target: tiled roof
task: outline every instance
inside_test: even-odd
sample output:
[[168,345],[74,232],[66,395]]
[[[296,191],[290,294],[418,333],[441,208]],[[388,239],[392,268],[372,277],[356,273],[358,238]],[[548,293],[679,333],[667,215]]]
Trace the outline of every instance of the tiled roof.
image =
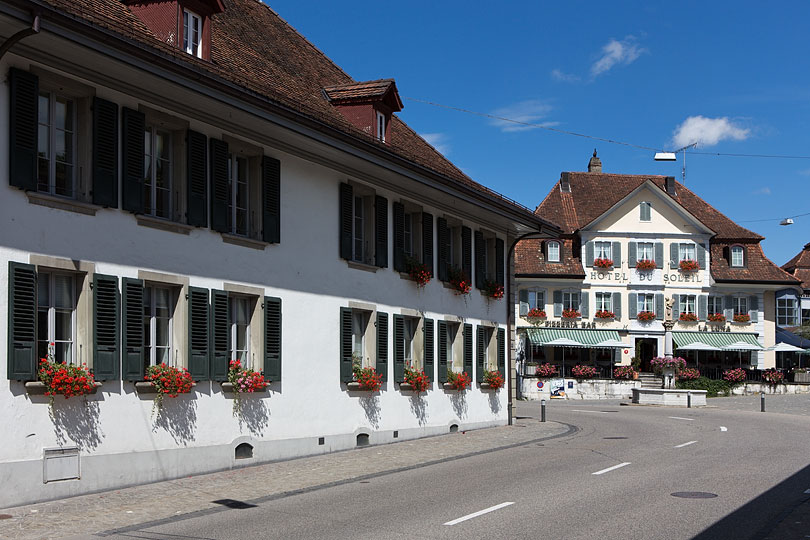
[[804,246],[803,250],[782,266],[783,269],[791,274],[798,279],[802,281],[802,287],[805,289],[810,289],[810,242]]
[[[347,137],[355,144],[376,147],[393,158],[397,158],[438,175],[450,183],[472,189],[490,200],[494,200],[535,221],[543,221],[523,206],[472,180],[394,115],[391,119],[388,138],[384,144],[353,125],[332,105],[324,94],[324,88],[356,85],[353,79],[281,18],[269,6],[258,0],[222,0],[226,11],[212,17],[211,62],[196,58],[159,40],[121,0],[41,0],[66,17],[65,21],[112,34],[106,43],[130,50],[138,49],[200,74],[200,84],[224,83],[237,85],[248,96],[258,96],[270,105],[307,119],[312,125],[333,135]],[[33,1],[15,0],[31,10],[39,5]],[[116,34],[125,41],[115,41]]]
[[[711,252],[711,274],[717,282],[735,281],[756,282],[772,282],[799,285],[798,281],[792,275],[778,267],[764,255],[762,248],[758,241],[746,242],[723,242],[712,239],[710,248]],[[740,268],[730,267],[728,259],[728,250],[732,244],[741,245],[745,248],[745,266]]]
[[552,277],[560,277],[578,279],[584,279],[585,275],[580,258],[573,256],[575,239],[571,237],[564,237],[560,239],[561,245],[560,262],[546,262],[546,256],[545,241],[537,239],[528,239],[520,241],[517,245],[515,251],[515,271],[517,276]]
[[360,99],[369,100],[376,98],[382,98],[395,83],[393,79],[382,79],[378,80],[330,86],[323,89],[329,99],[333,102],[349,101],[360,100]]

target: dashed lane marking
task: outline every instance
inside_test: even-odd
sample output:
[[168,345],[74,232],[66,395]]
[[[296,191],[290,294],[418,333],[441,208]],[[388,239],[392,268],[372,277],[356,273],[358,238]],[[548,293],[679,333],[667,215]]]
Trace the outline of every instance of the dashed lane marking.
[[674,446],[674,448],[681,448],[697,443],[697,441],[691,441],[678,445]]
[[600,414],[608,414],[608,411],[604,411],[584,410],[579,410],[573,409],[570,411],[575,412],[595,413]]
[[469,514],[448,522],[443,525],[452,526],[462,522],[485,514],[514,504],[514,502],[505,502],[500,504],[499,504],[480,511]]
[[673,416],[671,416],[667,418],[673,419],[689,421],[693,421],[695,419],[691,418],[679,417]]
[[601,475],[603,474],[620,468],[632,464],[630,462],[626,462],[619,464],[593,473],[591,474],[593,475]]

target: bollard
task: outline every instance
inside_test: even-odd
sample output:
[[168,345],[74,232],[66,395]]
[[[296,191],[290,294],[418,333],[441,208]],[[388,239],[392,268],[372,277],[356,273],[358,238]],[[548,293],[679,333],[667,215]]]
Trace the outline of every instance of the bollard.
[[691,408],[692,397],[691,392],[692,391],[688,391],[687,394],[687,408]]
[[546,403],[545,399],[541,399],[541,422],[546,422]]
[[761,412],[765,412],[765,393],[763,392],[761,392]]

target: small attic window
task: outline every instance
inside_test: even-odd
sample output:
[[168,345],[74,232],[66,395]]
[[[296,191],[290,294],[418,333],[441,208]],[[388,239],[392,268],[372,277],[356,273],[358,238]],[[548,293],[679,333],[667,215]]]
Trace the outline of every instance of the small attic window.
[[376,133],[376,138],[382,142],[385,142],[386,124],[386,116],[381,112],[377,110],[376,115],[377,120],[376,123],[377,128]]
[[184,34],[183,32],[184,39],[183,48],[187,53],[202,59],[202,48],[200,43],[202,31],[202,18],[194,12],[184,9],[183,14]]

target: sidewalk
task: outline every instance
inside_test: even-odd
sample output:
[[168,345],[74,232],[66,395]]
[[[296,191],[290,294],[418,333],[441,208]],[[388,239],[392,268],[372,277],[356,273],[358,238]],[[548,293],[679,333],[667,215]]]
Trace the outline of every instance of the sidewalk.
[[174,519],[195,512],[216,512],[307,491],[360,480],[529,443],[566,434],[573,430],[569,426],[553,422],[541,423],[532,417],[517,420],[514,425],[444,435],[273,463],[59,500],[0,510],[0,514],[13,517],[0,520],[0,538],[18,540],[87,537],[94,533],[129,528],[143,523]]

